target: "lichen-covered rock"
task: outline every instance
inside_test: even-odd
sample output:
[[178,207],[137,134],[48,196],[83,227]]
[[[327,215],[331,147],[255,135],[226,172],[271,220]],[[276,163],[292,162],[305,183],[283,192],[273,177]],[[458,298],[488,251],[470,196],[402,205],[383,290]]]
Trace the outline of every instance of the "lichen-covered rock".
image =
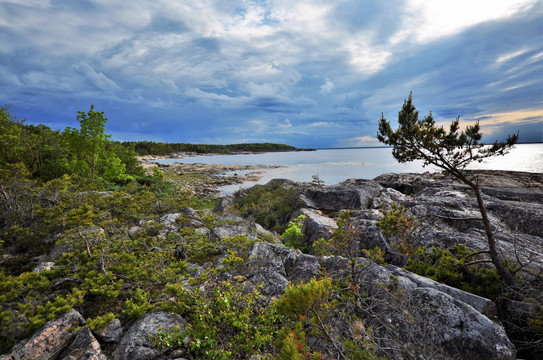
[[280,243],[277,235],[265,229],[259,224],[250,219],[245,219],[241,217],[230,214],[226,214],[217,217],[214,222],[214,226],[209,231],[208,236],[211,241],[218,242],[224,238],[229,238],[237,236],[244,235],[251,239],[260,239],[274,243]]
[[83,325],[85,321],[81,314],[75,310],[72,310],[62,315],[58,319],[50,321],[34,333],[32,337],[15,345],[10,353],[1,358],[3,360],[23,360],[27,359],[38,360],[55,359],[67,348],[76,336],[72,329],[79,326]]
[[470,306],[435,288],[417,288],[409,293],[408,300],[413,317],[425,325],[425,335],[431,343],[442,347],[450,354],[459,354],[459,358],[476,360],[491,359],[501,360],[516,359],[516,349],[510,341],[502,327],[493,322],[487,317],[476,311]]
[[132,325],[129,330],[125,333],[113,355],[113,360],[149,360],[156,359],[165,354],[169,350],[156,347],[152,337],[162,331],[173,331],[177,326],[183,334],[186,321],[180,316],[176,314],[159,311],[149,313]]
[[61,356],[62,360],[107,360],[107,358],[102,352],[100,344],[92,334],[89,328],[85,327],[79,332],[74,340],[70,345],[68,349],[62,357]]
[[298,251],[290,251],[285,258],[283,262],[287,279],[292,282],[298,282],[302,281],[307,282],[311,280],[311,278],[318,276],[320,271],[321,267],[316,257],[301,253],[298,249]]

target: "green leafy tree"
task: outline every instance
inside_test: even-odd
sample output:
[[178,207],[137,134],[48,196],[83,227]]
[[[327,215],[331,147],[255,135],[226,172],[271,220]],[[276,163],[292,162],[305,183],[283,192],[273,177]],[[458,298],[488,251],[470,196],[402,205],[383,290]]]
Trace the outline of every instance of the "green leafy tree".
[[99,112],[94,110],[94,105],[91,105],[90,110],[86,113],[82,111],[78,111],[77,119],[80,121],[80,130],[69,127],[65,129],[65,135],[67,142],[72,154],[77,154],[77,161],[74,165],[77,172],[81,172],[90,171],[90,175],[93,180],[96,178],[97,167],[100,157],[104,151],[110,135],[105,133],[105,124],[108,119],[104,117],[104,112]]
[[502,278],[508,283],[513,283],[513,277],[510,271],[504,266],[502,258],[498,255],[496,241],[484,203],[478,179],[469,175],[465,170],[467,165],[474,162],[480,162],[487,158],[498,155],[505,155],[514,145],[518,139],[518,134],[508,137],[506,142],[495,142],[489,146],[485,146],[481,141],[482,135],[478,122],[471,126],[467,126],[464,131],[460,131],[459,116],[452,122],[448,131],[441,126],[437,126],[431,113],[419,121],[418,112],[412,102],[412,93],[404,103],[398,115],[398,130],[393,130],[389,121],[382,115],[379,121],[378,140],[393,147],[393,155],[400,163],[423,159],[425,165],[433,165],[444,170],[470,187],[475,193],[483,224],[488,244],[490,258]]
[[115,146],[110,146],[111,142],[109,141],[110,135],[105,133],[105,125],[108,120],[104,115],[104,112],[99,112],[94,110],[94,105],[91,105],[90,110],[86,113],[82,111],[78,111],[77,119],[80,121],[80,129],[70,128],[66,128],[63,134],[68,150],[72,158],[71,163],[71,171],[83,177],[89,177],[94,181],[100,176],[103,180],[117,182],[125,182],[133,179],[126,175],[126,164],[121,160],[117,154]]

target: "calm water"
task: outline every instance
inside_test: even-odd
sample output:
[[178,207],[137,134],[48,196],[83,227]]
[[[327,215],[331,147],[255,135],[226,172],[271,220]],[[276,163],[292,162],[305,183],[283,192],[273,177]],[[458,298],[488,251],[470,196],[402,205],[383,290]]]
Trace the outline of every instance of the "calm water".
[[[422,162],[415,162],[400,164],[394,159],[390,148],[360,149],[327,149],[308,152],[291,152],[242,155],[222,155],[163,160],[160,162],[172,162],[218,164],[229,165],[237,164],[256,165],[282,165],[282,168],[267,170],[258,182],[245,182],[242,187],[248,187],[257,183],[262,184],[274,178],[285,178],[300,182],[311,182],[313,174],[318,174],[325,184],[330,185],[338,183],[350,178],[358,178],[371,179],[384,173],[388,173],[438,171],[433,167],[422,167]],[[511,170],[543,173],[543,144],[522,144],[516,146],[510,153],[502,157],[491,158],[482,163],[475,164],[469,168],[478,169]],[[231,193],[239,189],[239,185],[224,187],[220,190],[225,193]]]

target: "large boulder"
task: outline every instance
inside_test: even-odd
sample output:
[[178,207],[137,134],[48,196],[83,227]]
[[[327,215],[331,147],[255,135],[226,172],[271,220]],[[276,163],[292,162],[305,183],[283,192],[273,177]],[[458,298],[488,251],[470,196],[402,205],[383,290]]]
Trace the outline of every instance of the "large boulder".
[[186,321],[180,316],[176,314],[159,311],[150,313],[146,315],[131,326],[129,330],[125,333],[113,355],[113,360],[150,360],[159,358],[170,350],[158,348],[153,340],[153,336],[157,335],[160,331],[174,331],[177,327],[182,334],[184,331]]
[[263,239],[270,242],[280,243],[277,235],[265,229],[259,224],[249,219],[250,220],[231,214],[226,214],[217,217],[214,222],[214,226],[210,230],[208,236],[212,242],[220,242],[221,239],[244,235],[251,239]]
[[[396,202],[406,207],[409,213],[415,217],[421,226],[416,238],[418,245],[450,249],[455,245],[466,245],[471,251],[488,251],[488,244],[482,223],[479,219],[481,215],[473,189],[444,173],[424,174],[385,174],[373,179],[383,186],[409,195],[404,198],[397,198]],[[520,260],[520,265],[530,269],[529,272],[536,273],[543,271],[543,259],[539,256],[543,251],[543,212],[543,174],[501,171],[466,171],[467,175],[479,183],[489,219],[497,241],[498,251],[515,264]]]
[[58,319],[50,321],[41,328],[35,332],[31,338],[16,344],[9,354],[0,357],[1,360],[21,360],[25,359],[42,360],[55,359],[69,346],[77,334],[72,330],[86,323],[81,314],[75,310],[72,310],[62,315]]
[[314,277],[319,275],[320,265],[315,257],[301,253],[299,250],[290,249],[282,245],[259,242],[254,244],[249,256],[248,265],[248,273],[247,278],[255,285],[262,285],[261,292],[267,296],[274,297],[282,295],[289,282],[307,281]]
[[[381,349],[387,348],[389,357],[392,352],[395,358],[421,358],[444,359],[448,358],[502,360],[515,359],[516,349],[507,336],[503,327],[495,321],[495,305],[489,300],[429,280],[393,266],[387,268],[359,258],[357,266],[359,270],[355,276],[357,284],[365,295],[360,307],[365,326],[373,329],[372,336]],[[341,276],[350,272],[347,259],[335,257],[324,257],[322,263],[330,276]]]
[[357,179],[349,179],[339,184],[330,186],[319,187],[313,186],[307,186],[301,189],[301,197],[308,208],[318,209],[328,211],[338,211],[346,209],[366,209],[371,207],[375,198],[383,191],[383,187],[378,183],[371,180]]

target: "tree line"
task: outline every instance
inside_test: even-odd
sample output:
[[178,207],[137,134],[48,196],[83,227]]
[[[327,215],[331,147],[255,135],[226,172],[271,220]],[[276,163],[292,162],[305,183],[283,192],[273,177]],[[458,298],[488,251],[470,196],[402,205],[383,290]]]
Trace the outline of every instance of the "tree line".
[[79,111],[75,118],[79,121],[79,128],[67,127],[62,131],[54,130],[43,124],[37,125],[28,124],[23,120],[19,120],[9,112],[9,105],[0,108],[0,179],[6,180],[15,177],[46,182],[67,175],[73,175],[96,182],[119,184],[127,183],[145,174],[138,162],[137,156],[146,155],[166,155],[180,152],[213,153],[225,154],[240,152],[271,152],[300,150],[295,147],[283,144],[263,143],[218,145],[140,141],[120,142],[111,140],[111,135],[107,134],[105,127],[108,120],[103,112],[96,111],[93,104],[87,112]]
[[283,144],[267,143],[250,143],[223,145],[205,144],[175,143],[169,143],[146,141],[132,141],[120,143],[128,149],[133,149],[139,155],[168,155],[173,153],[186,152],[193,152],[202,154],[211,153],[226,154],[240,152],[270,152],[295,151],[300,149],[293,146]]

